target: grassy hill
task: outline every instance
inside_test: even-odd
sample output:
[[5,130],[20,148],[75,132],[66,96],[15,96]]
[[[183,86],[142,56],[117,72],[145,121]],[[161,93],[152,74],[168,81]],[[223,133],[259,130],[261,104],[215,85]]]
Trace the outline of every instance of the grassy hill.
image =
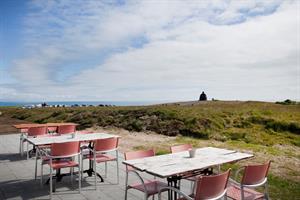
[[[133,131],[153,131],[161,134],[178,137],[178,143],[190,142],[195,146],[201,146],[202,142],[212,145],[249,151],[255,153],[255,161],[261,162],[268,159],[273,159],[270,178],[271,180],[270,189],[273,199],[300,199],[300,170],[298,169],[300,162],[300,105],[287,105],[263,102],[215,101],[208,101],[206,102],[187,102],[149,106],[127,107],[88,107],[66,108],[50,108],[28,109],[0,107],[0,111],[3,117],[39,123],[68,121],[78,123],[80,129],[96,126],[107,127],[118,127]],[[167,150],[161,147],[160,152],[163,153]],[[290,198],[292,193],[297,198]]]

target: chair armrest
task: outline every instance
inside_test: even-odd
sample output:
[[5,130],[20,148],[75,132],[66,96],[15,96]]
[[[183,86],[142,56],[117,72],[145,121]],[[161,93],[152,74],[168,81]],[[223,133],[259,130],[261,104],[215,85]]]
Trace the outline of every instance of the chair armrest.
[[36,148],[38,152],[40,155],[41,156],[51,157],[51,156],[45,149],[41,148],[40,149],[37,145]]
[[244,165],[243,167],[238,168],[235,174],[234,179],[237,180],[238,180],[238,176],[241,171],[245,169]]
[[161,200],[161,193],[168,190],[171,190],[182,196],[186,199],[189,200],[193,200],[193,198],[184,193],[176,188],[172,187],[165,187],[161,189],[158,194],[158,199]]
[[144,188],[146,192],[146,188],[145,183],[143,179],[140,175],[139,173],[134,170],[129,170],[131,171],[127,171],[128,175],[132,173],[133,174],[137,177],[138,177],[138,178],[141,182],[141,183],[144,187]]

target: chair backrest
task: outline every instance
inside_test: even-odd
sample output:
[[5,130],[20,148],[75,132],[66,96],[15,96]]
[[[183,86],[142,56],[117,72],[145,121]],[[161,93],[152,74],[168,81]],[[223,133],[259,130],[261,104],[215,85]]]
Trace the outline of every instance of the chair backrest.
[[30,127],[28,130],[27,135],[31,137],[43,136],[47,134],[47,127],[45,126],[41,126],[43,127]]
[[117,137],[112,137],[114,138],[99,139],[95,141],[94,146],[94,150],[97,151],[108,151],[116,149],[118,146],[118,142],[119,138]]
[[[151,150],[143,150],[131,152],[125,152],[124,154],[125,160],[131,160],[135,159],[148,157],[155,156],[155,153],[153,149],[149,149]],[[133,168],[129,166],[126,165],[126,169],[127,171],[129,170],[133,170]]]
[[245,166],[244,173],[243,178],[242,176],[241,184],[247,185],[251,185],[258,184],[263,182],[267,176],[269,170],[270,164],[272,162],[268,161],[267,163],[258,165],[251,165]]
[[28,128],[23,128],[19,130],[21,131],[19,132],[23,133],[27,133],[28,132]]
[[199,200],[202,199],[206,199],[221,198],[223,194],[224,195],[226,194],[227,184],[229,177],[231,169],[228,169],[226,172],[218,174],[218,175],[207,176],[203,176],[198,179],[197,182],[197,186],[196,190],[195,199]]
[[81,131],[77,131],[77,133],[82,134],[86,134],[95,133],[92,131],[83,130]]
[[55,143],[51,144],[51,156],[60,157],[66,157],[78,154],[80,151],[80,142],[78,141],[74,142],[70,142],[60,143]]
[[58,128],[57,133],[60,134],[68,134],[76,132],[76,126],[74,125],[62,125],[58,126]]
[[175,153],[184,151],[188,151],[188,150],[192,149],[192,145],[190,144],[183,144],[181,145],[171,146],[170,149],[171,153]]

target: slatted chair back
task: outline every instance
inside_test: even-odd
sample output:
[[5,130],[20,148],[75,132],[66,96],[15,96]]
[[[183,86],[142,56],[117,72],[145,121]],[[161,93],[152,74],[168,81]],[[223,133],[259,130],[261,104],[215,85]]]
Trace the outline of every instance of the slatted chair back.
[[263,182],[267,176],[271,162],[269,160],[267,163],[258,165],[251,165],[245,166],[244,173],[241,182],[243,185],[252,185],[259,184]]
[[76,141],[77,142],[71,142],[59,143],[55,143],[51,144],[51,156],[56,157],[67,157],[75,155],[79,153],[80,151],[80,142]]
[[58,128],[57,133],[60,134],[68,134],[76,132],[76,126],[74,125],[60,125],[62,126],[58,126]]
[[188,151],[188,150],[192,149],[192,145],[190,144],[183,144],[181,145],[171,146],[170,149],[171,153],[176,153],[184,151]]
[[103,152],[117,149],[118,145],[119,138],[115,137],[111,138],[101,139],[96,140],[94,145],[94,149],[96,152],[100,151],[100,152],[102,151]]
[[195,199],[199,200],[202,199],[218,199],[222,197],[226,194],[226,190],[229,177],[231,169],[229,169],[225,172],[217,175],[207,176],[200,177],[197,181],[197,186],[196,190]]
[[47,127],[45,126],[41,126],[43,127],[30,127],[28,130],[27,135],[30,137],[44,136],[45,135],[49,132],[47,132]]
[[[148,157],[155,156],[155,153],[153,149],[149,149],[151,150],[143,150],[131,152],[128,152],[124,153],[125,160],[130,160],[135,159]],[[126,165],[126,169],[127,171],[129,170],[133,170],[133,168],[129,166]]]

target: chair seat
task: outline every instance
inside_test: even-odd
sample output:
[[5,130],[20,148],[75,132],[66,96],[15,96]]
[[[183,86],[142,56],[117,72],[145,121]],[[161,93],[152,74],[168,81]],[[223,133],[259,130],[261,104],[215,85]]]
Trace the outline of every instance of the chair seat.
[[[52,161],[52,167],[53,169],[57,169],[71,167],[76,167],[78,166],[78,162],[77,164],[76,162],[71,160],[67,160],[63,159],[64,160],[56,160]],[[48,160],[49,161],[45,161],[45,165],[46,164],[50,165],[50,161]]]
[[[116,157],[106,154],[97,154],[96,157],[96,161],[97,163],[111,161],[116,160]],[[87,155],[86,158],[92,160],[94,159],[94,156],[92,155]]]
[[[235,200],[241,200],[241,190],[239,186],[232,184],[230,184],[227,189],[227,196]],[[261,193],[249,188],[245,188],[244,186],[244,199],[247,200],[251,200],[262,199],[264,198],[264,194]]]
[[[165,183],[157,180],[147,180],[146,182],[145,180],[145,185],[147,192],[148,195],[150,196],[156,194],[163,188],[169,186]],[[135,183],[137,184],[132,184],[128,186],[131,188],[133,188],[138,190],[142,192],[146,192],[143,185],[139,183]]]

